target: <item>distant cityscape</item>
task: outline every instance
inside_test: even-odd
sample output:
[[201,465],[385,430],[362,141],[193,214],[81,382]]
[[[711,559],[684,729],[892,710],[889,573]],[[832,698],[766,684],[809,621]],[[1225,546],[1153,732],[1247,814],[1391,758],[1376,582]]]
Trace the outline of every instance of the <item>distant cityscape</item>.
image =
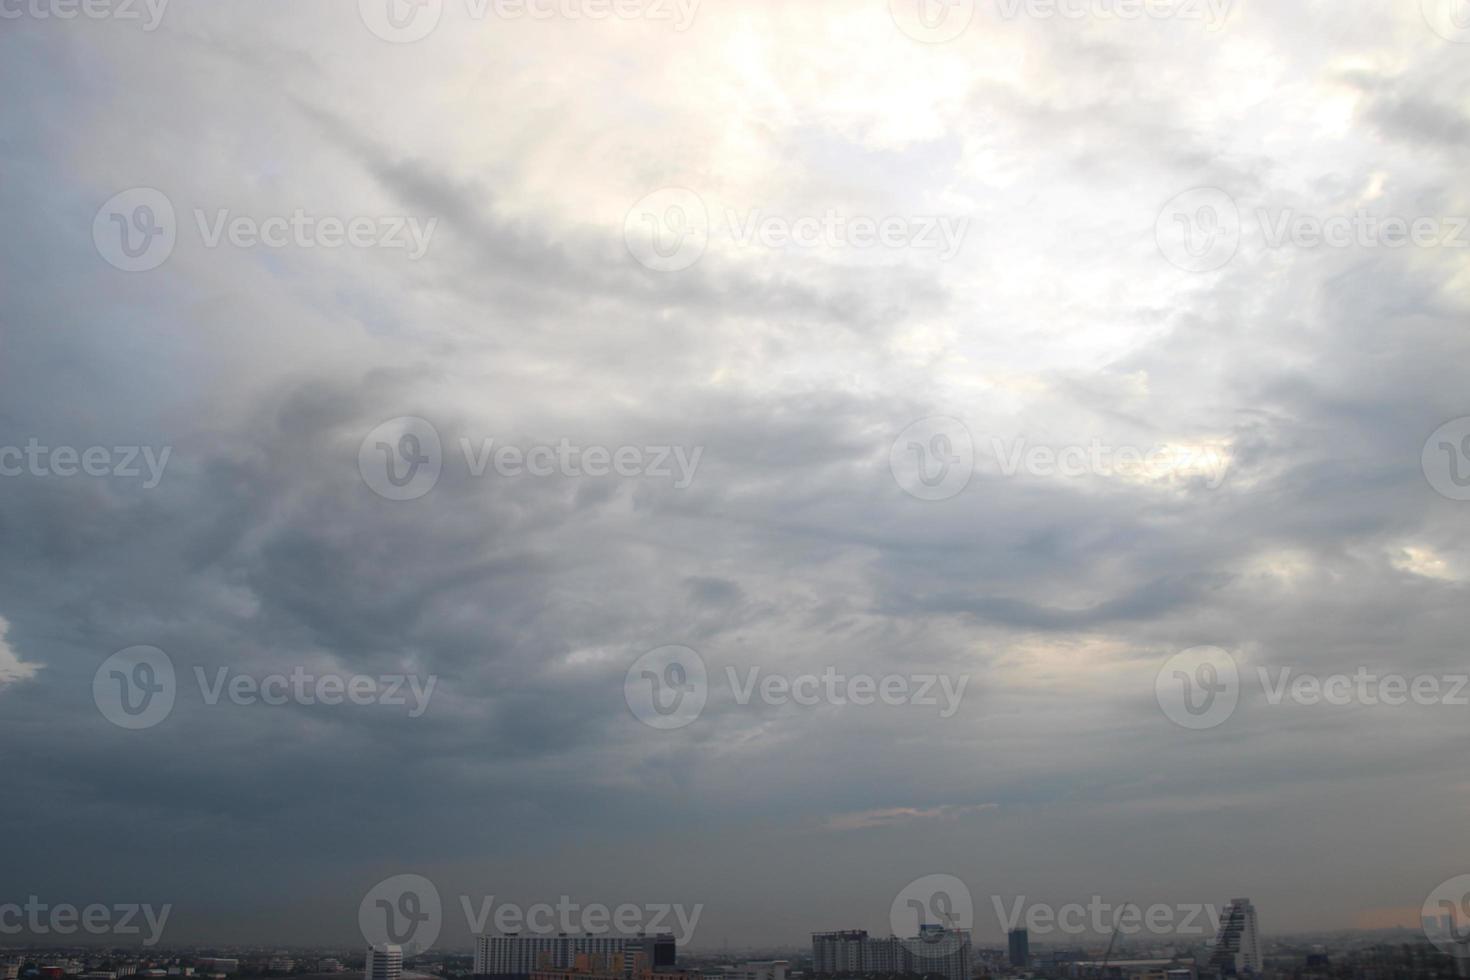
[[1423,918],[1422,933],[1404,929],[1265,938],[1252,901],[1238,897],[1223,906],[1215,936],[1193,943],[1157,935],[1144,942],[1115,930],[1097,944],[1033,945],[1027,928],[1009,929],[1004,946],[976,945],[970,929],[934,924],[921,925],[915,936],[875,936],[862,929],[813,932],[809,949],[771,948],[763,959],[680,949],[673,934],[636,935],[504,934],[477,936],[473,950],[420,950],[411,943],[324,950],[238,949],[129,951],[46,947],[0,947],[0,980],[120,980],[124,978],[224,980],[251,978],[318,978],[328,980],[528,980],[1445,980],[1470,978],[1470,945],[1451,915]]

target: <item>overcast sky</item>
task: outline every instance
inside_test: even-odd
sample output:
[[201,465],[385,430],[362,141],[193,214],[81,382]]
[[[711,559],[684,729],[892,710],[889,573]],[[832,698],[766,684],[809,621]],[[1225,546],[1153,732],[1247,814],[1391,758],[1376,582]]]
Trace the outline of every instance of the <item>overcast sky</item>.
[[[459,899],[702,905],[692,946],[800,941],[817,928],[890,929],[892,904],[915,879],[952,874],[970,890],[981,937],[1000,935],[992,901],[1192,903],[1251,896],[1267,930],[1406,923],[1441,881],[1466,871],[1466,706],[1273,699],[1258,670],[1451,678],[1466,666],[1470,417],[1470,194],[1470,28],[1462,0],[1156,2],[1124,19],[1105,4],[982,1],[920,11],[905,0],[623,0],[612,17],[457,0],[171,0],[58,20],[59,0],[1,0],[0,447],[0,467],[1,901],[171,903],[167,941],[360,942],[358,907],[377,882],[405,872],[433,880],[446,908],[440,945],[469,942]],[[209,687],[292,674],[433,682],[424,705],[271,703]],[[169,658],[171,710],[134,728],[107,709],[111,655],[140,645]],[[669,645],[697,653],[699,712],[648,714],[638,657]],[[762,681],[903,677],[910,704],[762,699]],[[1235,709],[1170,705],[1174,655],[1204,645],[1217,672]],[[1299,225],[1357,216],[1350,238],[1324,244]],[[572,467],[519,453],[603,448]]]

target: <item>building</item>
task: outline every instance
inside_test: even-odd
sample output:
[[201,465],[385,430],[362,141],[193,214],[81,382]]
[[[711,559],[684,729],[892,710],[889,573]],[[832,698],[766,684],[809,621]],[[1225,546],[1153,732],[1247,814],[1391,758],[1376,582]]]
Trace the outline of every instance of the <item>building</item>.
[[1222,913],[1219,933],[1210,962],[1211,967],[1224,977],[1261,974],[1263,962],[1256,911],[1249,899],[1233,898]]
[[573,964],[568,967],[545,965],[532,971],[529,980],[624,980],[630,976],[636,980],[699,980],[698,974],[678,970],[668,967],[656,970],[650,967],[645,953],[640,950],[629,956],[623,953],[616,953],[608,957],[596,954],[580,953],[575,955]]
[[207,973],[234,974],[239,972],[239,961],[235,958],[204,957],[196,960],[196,967]]
[[296,964],[294,958],[283,956],[274,956],[269,959],[267,966],[268,972],[279,973],[290,973],[294,971]]
[[473,969],[477,977],[528,980],[531,974],[540,970],[574,970],[579,955],[603,958],[604,963],[611,963],[613,957],[620,955],[624,980],[632,980],[639,955],[650,973],[674,972],[676,962],[676,946],[673,934],[626,936],[610,935],[590,936],[512,934],[477,937]]
[[719,980],[787,980],[790,965],[788,960],[773,960],[769,961],[750,961],[722,971],[718,974]]
[[1024,928],[1008,931],[1008,958],[1010,966],[1024,969],[1028,966],[1030,957],[1029,948],[1029,932]]
[[813,971],[817,976],[846,977],[902,973],[941,976],[948,980],[970,980],[972,969],[972,943],[968,930],[948,929],[938,925],[921,925],[919,937],[871,938],[864,929],[813,934]]
[[397,945],[370,946],[365,957],[364,980],[401,980],[403,960],[402,948]]
[[1093,961],[1076,961],[1068,965],[1067,976],[1076,980],[1199,980],[1193,962],[1173,959],[1120,959],[1103,962]]
[[867,930],[849,930],[833,932],[817,933],[812,934],[813,956],[813,972],[820,976],[835,976],[866,973],[866,950],[869,940]]

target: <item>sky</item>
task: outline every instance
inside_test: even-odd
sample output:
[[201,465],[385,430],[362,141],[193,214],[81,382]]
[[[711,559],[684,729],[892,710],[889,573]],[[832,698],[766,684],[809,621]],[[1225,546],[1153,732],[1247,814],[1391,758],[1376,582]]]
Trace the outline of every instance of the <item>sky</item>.
[[[465,902],[698,906],[689,947],[803,942],[814,929],[897,930],[908,898],[968,902],[978,936],[1001,936],[995,903],[1189,905],[1250,896],[1267,932],[1417,922],[1427,895],[1468,871],[1465,656],[1470,533],[1470,230],[1470,11],[1461,0],[1370,2],[930,0],[421,0],[0,0],[0,214],[0,755],[1,902],[170,906],[165,942],[362,943],[375,889],[411,874],[434,884],[439,947],[470,943]],[[1394,698],[1388,674],[1426,696]]]

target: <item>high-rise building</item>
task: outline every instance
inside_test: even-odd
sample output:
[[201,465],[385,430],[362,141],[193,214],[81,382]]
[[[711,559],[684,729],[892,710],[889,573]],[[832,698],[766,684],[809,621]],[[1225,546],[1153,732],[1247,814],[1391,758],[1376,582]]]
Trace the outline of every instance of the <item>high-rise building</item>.
[[920,926],[920,936],[908,938],[891,937],[879,938],[870,937],[865,930],[851,930],[813,934],[813,972],[819,976],[838,977],[862,976],[870,974],[911,973],[943,976],[948,980],[970,980],[972,969],[972,944],[968,930],[947,929],[939,925],[928,924]]
[[1220,976],[1225,977],[1260,974],[1262,967],[1262,957],[1256,911],[1248,899],[1238,898],[1231,900],[1221,916],[1220,929],[1210,963]]
[[364,974],[364,980],[401,980],[403,960],[402,948],[397,945],[371,946],[367,951]]
[[609,963],[616,956],[622,956],[623,975],[631,979],[639,956],[651,972],[671,971],[676,965],[676,944],[672,934],[628,936],[609,935],[589,936],[512,934],[477,937],[473,971],[476,976],[499,978],[528,978],[532,972],[542,969],[574,969],[578,955],[601,957]]
[[867,959],[868,933],[864,930],[848,930],[812,934],[813,954],[813,970],[817,975],[832,976],[868,972]]
[[1029,934],[1025,927],[1008,931],[1008,958],[1011,966],[1019,968],[1027,968],[1029,961]]

